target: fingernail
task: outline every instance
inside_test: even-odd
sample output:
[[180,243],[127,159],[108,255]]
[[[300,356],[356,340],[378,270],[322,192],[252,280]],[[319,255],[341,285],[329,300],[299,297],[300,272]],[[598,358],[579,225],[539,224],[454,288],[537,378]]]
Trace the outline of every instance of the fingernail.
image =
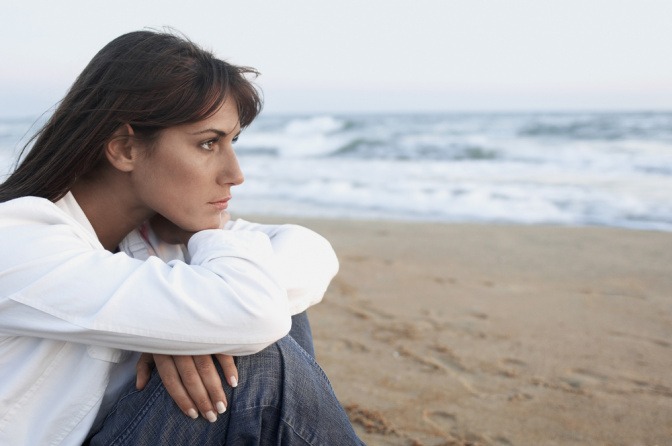
[[194,408],[190,408],[187,413],[189,414],[187,415],[193,419],[197,419],[198,417],[198,413]]
[[220,401],[216,403],[216,407],[219,414],[223,414],[226,410],[226,407],[224,403]]
[[233,388],[237,387],[238,383],[238,381],[236,377],[235,376],[231,376],[230,379],[230,383]]
[[205,415],[205,417],[209,422],[214,423],[217,419],[217,418],[216,414],[212,411],[208,411]]

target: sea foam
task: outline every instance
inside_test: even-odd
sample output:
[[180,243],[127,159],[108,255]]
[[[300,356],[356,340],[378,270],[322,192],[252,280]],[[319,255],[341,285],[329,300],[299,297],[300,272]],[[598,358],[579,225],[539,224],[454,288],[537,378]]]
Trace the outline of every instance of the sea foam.
[[[345,218],[521,223],[525,224],[604,225],[639,229],[672,230],[672,200],[668,197],[672,187],[672,113],[480,113],[458,114],[329,115],[261,115],[241,136],[235,147],[246,178],[245,183],[234,189],[230,212]],[[22,136],[31,125],[29,120],[0,121],[0,167],[8,165]]]

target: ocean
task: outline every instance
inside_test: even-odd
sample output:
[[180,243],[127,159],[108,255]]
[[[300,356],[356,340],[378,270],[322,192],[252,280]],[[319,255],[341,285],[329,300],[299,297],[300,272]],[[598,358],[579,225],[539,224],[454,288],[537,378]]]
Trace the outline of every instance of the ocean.
[[[246,178],[245,183],[234,189],[230,210],[232,214],[255,214],[308,217],[520,224],[593,225],[648,230],[672,231],[672,112],[628,113],[583,113],[458,113],[262,115],[243,133],[235,146]],[[6,173],[35,119],[0,119],[0,182]]]

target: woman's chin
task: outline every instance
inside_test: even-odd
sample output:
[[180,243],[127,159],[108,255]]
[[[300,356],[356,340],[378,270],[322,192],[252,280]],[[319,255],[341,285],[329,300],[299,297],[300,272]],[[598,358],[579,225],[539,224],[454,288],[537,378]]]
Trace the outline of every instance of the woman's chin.
[[194,229],[191,229],[191,232],[198,232],[204,230],[217,229],[221,229],[228,220],[229,218],[227,212],[226,219],[223,215],[218,218],[214,218],[206,222],[202,222],[198,225],[194,225]]

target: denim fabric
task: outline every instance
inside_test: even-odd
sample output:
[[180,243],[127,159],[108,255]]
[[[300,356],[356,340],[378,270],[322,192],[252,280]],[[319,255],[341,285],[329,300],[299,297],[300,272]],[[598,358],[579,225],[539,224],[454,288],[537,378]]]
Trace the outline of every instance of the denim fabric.
[[183,414],[166,391],[155,371],[145,389],[137,392],[129,382],[129,391],[123,396],[105,421],[103,428],[90,439],[90,446],[107,445],[123,446],[201,445],[362,445],[338,401],[325,374],[313,358],[312,339],[307,316],[303,313],[294,317],[291,334],[257,354],[235,358],[241,381],[236,389],[225,386],[228,403],[227,411],[213,424],[202,418],[192,420]]
[[311,327],[306,312],[303,312],[292,317],[292,324],[289,336],[293,338],[313,359],[315,356]]

